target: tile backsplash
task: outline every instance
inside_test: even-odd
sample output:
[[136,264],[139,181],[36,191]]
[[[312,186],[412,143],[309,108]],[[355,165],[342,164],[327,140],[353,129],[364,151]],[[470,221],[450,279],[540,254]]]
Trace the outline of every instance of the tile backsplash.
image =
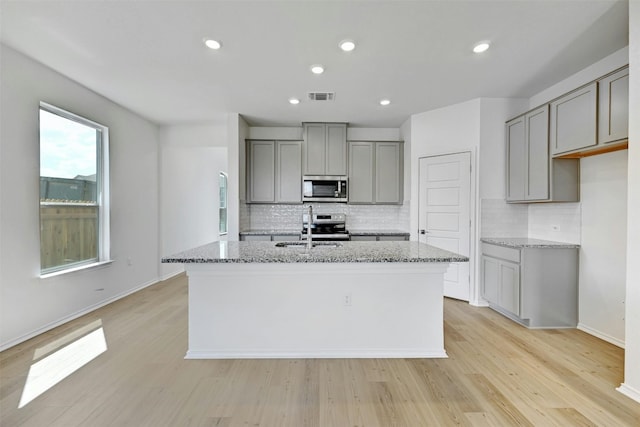
[[502,199],[482,199],[481,204],[481,237],[525,237],[579,244],[581,240],[581,203],[554,203],[508,204]]
[[[409,201],[402,205],[353,205],[341,203],[312,203],[314,213],[343,213],[347,215],[347,229],[352,231],[372,229],[381,230],[390,230],[409,231]],[[240,203],[240,230],[291,230],[300,231],[302,223],[302,215],[308,205],[262,204],[250,204]]]
[[528,236],[533,238],[581,244],[581,203],[549,203],[547,204],[533,204],[529,206]]
[[502,199],[481,199],[481,237],[523,237],[528,235],[528,208],[526,204],[508,204]]

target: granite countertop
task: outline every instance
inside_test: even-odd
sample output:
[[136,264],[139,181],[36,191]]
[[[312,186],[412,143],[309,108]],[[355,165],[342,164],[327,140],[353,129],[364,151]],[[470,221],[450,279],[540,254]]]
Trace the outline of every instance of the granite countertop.
[[[250,229],[239,232],[240,235],[300,235],[302,231],[298,230],[287,230],[265,229]],[[350,228],[349,233],[352,235],[379,235],[383,236],[388,235],[405,235],[409,237],[410,233],[406,231],[396,230],[376,230],[372,229],[364,230],[351,230]]]
[[386,242],[340,242],[340,247],[323,247],[323,242],[317,242],[320,245],[308,250],[304,244],[299,247],[288,248],[276,247],[276,242],[226,242],[222,241],[212,243],[162,258],[162,263],[398,263],[415,262],[419,263],[440,262],[464,262],[469,261],[467,257],[417,242],[404,241]]
[[358,230],[349,229],[349,233],[352,235],[379,235],[383,236],[388,235],[403,235],[408,236],[411,234],[407,231],[395,230],[376,230],[372,229]]
[[250,230],[245,230],[238,233],[241,235],[298,235],[302,234],[300,230],[287,230],[265,229],[248,229]]
[[570,243],[528,238],[515,238],[487,237],[485,238],[481,238],[481,241],[486,243],[513,248],[539,248],[562,249],[572,249],[579,248],[581,245]]

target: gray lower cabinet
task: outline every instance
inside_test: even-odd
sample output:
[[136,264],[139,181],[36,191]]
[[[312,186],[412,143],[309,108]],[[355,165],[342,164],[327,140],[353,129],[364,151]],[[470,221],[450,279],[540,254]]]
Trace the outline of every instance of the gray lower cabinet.
[[598,81],[598,144],[605,144],[628,139],[629,107],[629,70],[627,67],[604,77]]
[[304,147],[304,175],[347,175],[347,146],[346,139],[347,127],[346,123],[303,123]]
[[481,263],[481,294],[493,309],[525,326],[533,328],[575,328],[578,320],[578,248],[511,248],[483,243]]
[[567,94],[550,103],[551,112],[550,119],[550,141],[552,154],[555,155],[588,148],[597,145],[597,82],[594,82]]
[[385,234],[373,235],[369,234],[365,235],[351,234],[350,240],[353,241],[404,241],[409,240],[409,236],[405,234]]
[[302,141],[276,141],[248,140],[247,145],[247,203],[302,203],[302,154]]
[[403,200],[403,142],[349,141],[349,204],[402,204]]

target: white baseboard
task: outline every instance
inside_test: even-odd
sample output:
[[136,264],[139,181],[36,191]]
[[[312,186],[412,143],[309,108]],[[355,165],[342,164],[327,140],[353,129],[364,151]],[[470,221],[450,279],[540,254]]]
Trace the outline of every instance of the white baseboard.
[[180,271],[176,271],[168,273],[162,276],[161,276],[160,280],[163,281],[168,280],[172,278],[176,277],[180,275],[186,274],[184,269]]
[[625,343],[624,341],[587,326],[582,323],[577,324],[577,329],[601,339],[619,347],[625,349]]
[[92,305],[81,310],[56,320],[28,333],[0,345],[0,352],[26,341],[34,337],[82,316],[109,304],[132,294],[159,282],[160,280],[156,279],[145,283]]
[[324,350],[296,351],[264,350],[249,351],[243,350],[214,350],[210,351],[204,350],[188,350],[184,359],[293,359],[320,359],[343,358],[448,358],[446,351],[438,351],[424,352],[412,350],[401,350],[353,349],[347,349],[343,351],[331,350],[328,351]]
[[640,402],[640,390],[638,390],[624,383],[622,383],[616,390],[630,398],[638,402]]

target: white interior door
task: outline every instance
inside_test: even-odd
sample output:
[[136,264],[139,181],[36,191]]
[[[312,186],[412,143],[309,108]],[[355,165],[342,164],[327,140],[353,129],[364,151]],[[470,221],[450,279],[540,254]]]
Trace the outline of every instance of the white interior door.
[[[470,219],[471,156],[470,152],[419,158],[419,241],[424,243],[467,256],[470,252]],[[452,263],[445,275],[444,296],[469,301],[470,291],[470,279],[469,262],[463,263]]]

